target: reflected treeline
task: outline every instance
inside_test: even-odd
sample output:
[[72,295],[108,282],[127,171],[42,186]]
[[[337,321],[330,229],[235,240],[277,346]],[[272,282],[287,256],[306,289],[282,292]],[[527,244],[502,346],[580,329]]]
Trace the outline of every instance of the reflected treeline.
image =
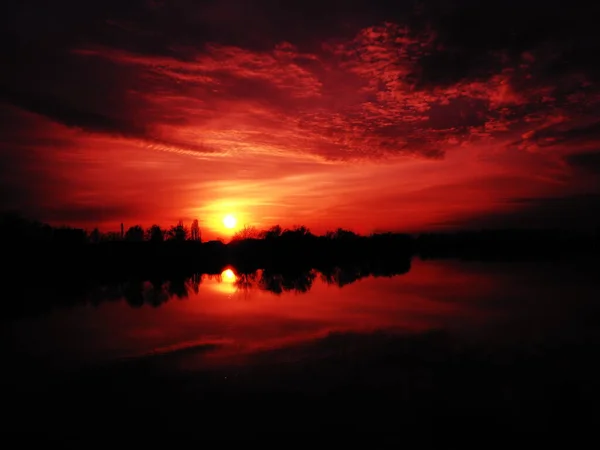
[[389,277],[407,273],[410,269],[410,257],[383,265],[355,265],[283,270],[264,269],[236,273],[234,268],[227,268],[220,273],[172,273],[167,276],[154,276],[148,279],[138,278],[112,279],[88,277],[48,277],[41,274],[13,278],[11,283],[5,285],[3,315],[4,319],[41,315],[56,309],[85,305],[97,306],[107,302],[125,301],[132,307],[138,308],[145,306],[158,307],[169,301],[186,299],[191,295],[200,293],[202,289],[209,289],[208,285],[215,286],[224,285],[232,292],[248,292],[254,290],[266,291],[276,295],[288,292],[299,293],[308,293],[317,279],[327,284],[342,287],[366,277]]
[[200,274],[194,274],[188,278],[157,279],[144,281],[138,280],[130,280],[109,284],[103,284],[91,287],[90,291],[86,293],[84,297],[79,299],[80,302],[86,302],[98,307],[102,302],[126,300],[129,305],[133,307],[141,307],[147,305],[157,307],[165,303],[171,299],[185,299],[192,293],[198,293],[203,276]]

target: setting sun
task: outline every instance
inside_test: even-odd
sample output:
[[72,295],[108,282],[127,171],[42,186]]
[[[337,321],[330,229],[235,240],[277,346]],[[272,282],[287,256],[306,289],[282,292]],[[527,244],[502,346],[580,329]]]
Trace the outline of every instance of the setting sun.
[[235,228],[236,224],[237,224],[237,220],[233,215],[229,214],[230,215],[226,215],[223,219],[223,223],[226,228],[231,229]]

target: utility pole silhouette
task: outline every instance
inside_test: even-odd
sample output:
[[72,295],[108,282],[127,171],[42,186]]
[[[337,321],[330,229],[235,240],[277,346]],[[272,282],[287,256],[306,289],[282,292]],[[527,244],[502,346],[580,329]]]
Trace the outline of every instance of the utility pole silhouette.
[[125,239],[124,238],[124,225],[122,222],[120,226],[121,240]]

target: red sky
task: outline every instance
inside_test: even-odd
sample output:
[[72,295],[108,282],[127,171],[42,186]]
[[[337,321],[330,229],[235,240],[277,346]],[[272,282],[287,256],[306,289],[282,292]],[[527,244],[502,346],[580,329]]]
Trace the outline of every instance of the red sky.
[[414,231],[471,227],[542,226],[597,227],[600,202],[600,70],[595,58],[600,45],[593,11],[574,8],[578,2],[550,2],[543,10],[514,1],[485,5],[465,0],[411,3],[393,9],[377,2],[321,2],[219,1],[207,2],[146,0],[90,2],[25,0],[9,8],[0,22],[3,69],[0,74],[0,205],[45,221],[108,230],[140,223],[145,226],[199,218],[204,237],[227,236],[221,222],[224,214],[235,214],[239,224],[259,226],[304,224],[317,233],[340,226],[364,233],[379,230]]

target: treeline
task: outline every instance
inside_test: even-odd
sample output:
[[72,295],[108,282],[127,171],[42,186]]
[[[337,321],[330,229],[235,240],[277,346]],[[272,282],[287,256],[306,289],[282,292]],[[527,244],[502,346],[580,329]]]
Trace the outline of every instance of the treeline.
[[48,224],[39,221],[27,219],[16,213],[5,213],[0,215],[0,232],[2,236],[9,237],[13,243],[25,243],[32,242],[37,244],[48,243],[58,243],[62,245],[127,241],[128,242],[141,242],[145,241],[152,242],[176,241],[180,242],[187,241],[201,241],[201,235],[197,218],[193,220],[189,228],[181,221],[171,227],[165,228],[155,224],[146,229],[139,225],[132,226],[125,230],[122,223],[120,232],[101,232],[97,227],[88,232],[84,229],[67,226],[53,227]]
[[10,215],[0,220],[0,233],[11,238],[3,241],[4,249],[15,255],[12,259],[13,268],[34,267],[46,270],[58,270],[78,276],[82,270],[100,275],[120,273],[150,275],[155,272],[165,273],[187,271],[208,273],[217,272],[227,265],[233,265],[243,272],[272,268],[288,267],[309,269],[321,265],[331,266],[341,262],[354,262],[376,266],[399,257],[405,258],[412,253],[412,238],[407,235],[387,233],[363,236],[341,229],[317,237],[308,228],[301,226],[285,229],[275,226],[261,232],[248,226],[239,231],[228,244],[218,241],[202,242],[198,224],[195,220],[189,230],[182,222],[166,230],[155,225],[146,230],[137,225],[121,231],[120,238],[110,234],[102,235],[96,229],[89,233],[81,229],[62,227],[55,228],[43,223],[26,220],[20,217]]
[[247,226],[235,234],[228,244],[218,241],[202,242],[198,222],[194,221],[189,229],[181,222],[167,229],[154,225],[146,230],[137,225],[122,231],[118,236],[68,227],[54,227],[12,215],[3,215],[0,220],[1,246],[4,253],[12,255],[9,262],[14,270],[35,268],[80,276],[83,270],[100,276],[126,274],[150,276],[156,273],[166,274],[188,272],[217,273],[229,264],[244,272],[250,272],[260,269],[306,269],[353,264],[377,268],[389,266],[391,262],[417,256],[424,258],[502,259],[514,259],[563,256],[577,254],[598,254],[600,234],[582,234],[561,230],[487,230],[452,233],[427,233],[414,236],[400,233],[375,233],[365,236],[341,228],[321,235],[316,235],[303,225],[287,229],[276,225],[264,231]]
[[[4,236],[10,236],[12,243],[58,243],[62,245],[77,244],[91,244],[115,242],[149,242],[158,243],[167,241],[180,242],[191,241],[202,242],[201,233],[197,219],[193,220],[189,228],[181,220],[175,225],[165,228],[155,224],[145,229],[140,225],[134,225],[125,229],[122,223],[120,231],[101,232],[98,228],[88,231],[84,229],[67,226],[54,227],[42,222],[34,220],[29,220],[15,213],[0,214],[0,232]],[[365,237],[351,231],[340,228],[334,231],[329,231],[321,236],[314,235],[307,227],[301,225],[283,229],[279,224],[264,230],[260,230],[252,226],[245,226],[232,236],[231,243],[243,241],[263,240],[270,241],[280,239],[285,242],[296,240],[310,240],[316,238],[327,241],[352,242]],[[374,238],[399,236],[395,233],[377,233],[370,236]]]

